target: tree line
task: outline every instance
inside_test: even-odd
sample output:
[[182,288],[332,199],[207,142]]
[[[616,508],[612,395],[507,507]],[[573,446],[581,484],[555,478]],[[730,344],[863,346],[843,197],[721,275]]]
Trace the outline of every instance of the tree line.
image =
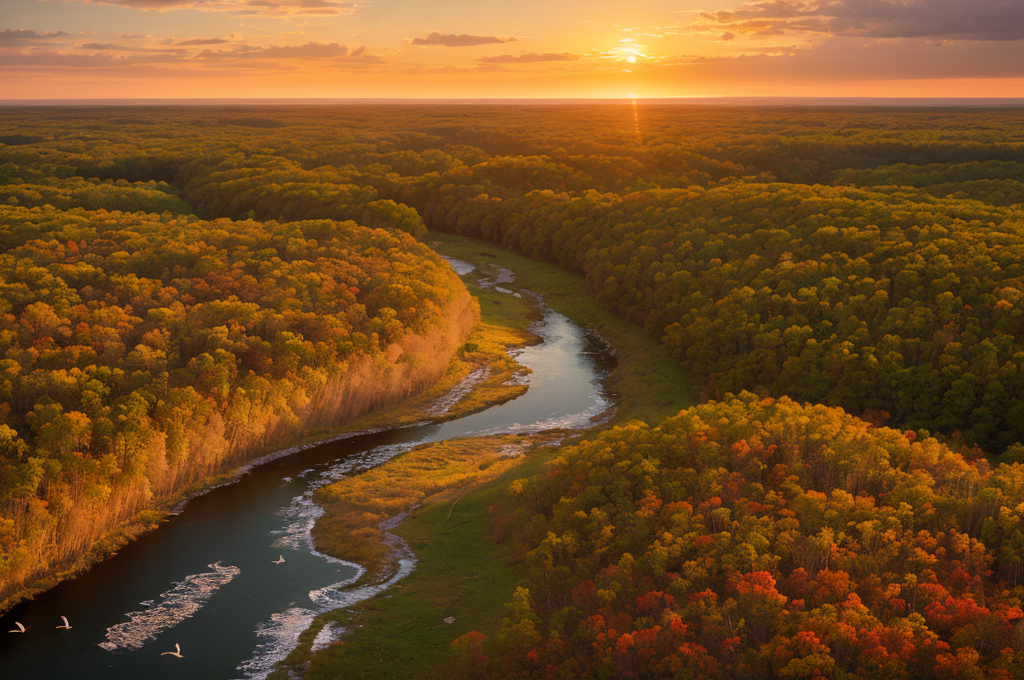
[[[199,219],[196,215],[73,208],[74,194],[64,204],[26,207],[21,200],[0,205],[0,601],[12,596],[24,584],[80,560],[108,531],[305,428],[336,423],[422,388],[440,375],[474,317],[468,294],[447,263],[403,231],[366,228],[350,221],[308,220],[287,223]],[[120,206],[129,195],[163,194],[152,199],[158,207],[181,199],[146,185],[92,183],[79,179],[76,184],[119,191],[89,194]],[[21,198],[33,190],[18,184]]]

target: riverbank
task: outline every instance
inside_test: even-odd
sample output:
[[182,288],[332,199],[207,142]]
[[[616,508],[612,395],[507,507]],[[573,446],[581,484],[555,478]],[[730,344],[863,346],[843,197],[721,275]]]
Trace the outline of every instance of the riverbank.
[[[603,308],[587,293],[584,277],[563,270],[554,265],[529,259],[480,240],[431,231],[425,239],[439,254],[469,262],[486,275],[497,279],[499,268],[509,270],[515,274],[515,286],[534,292],[543,298],[545,305],[600,335],[611,347],[618,362],[604,381],[605,390],[616,398],[618,408],[616,423],[637,419],[653,424],[696,403],[697,384],[672,356],[668,348],[657,340],[646,335],[641,327]],[[485,300],[481,298],[481,314],[494,313]],[[471,292],[477,296],[477,290],[471,287]],[[507,295],[499,300],[504,305]]]
[[[511,319],[496,319],[492,313],[477,324],[453,358],[448,370],[432,387],[389,408],[377,410],[336,429],[336,433],[366,431],[429,422],[444,422],[457,419],[519,397],[527,391],[526,377],[531,371],[514,360],[514,350],[538,343],[540,339],[528,330],[529,324],[540,317],[524,302],[515,300],[507,306],[522,307],[506,314]],[[489,295],[500,295],[482,289],[481,304],[488,304]],[[470,282],[467,286],[476,295],[478,289]]]
[[[424,503],[390,531],[405,540],[417,557],[417,569],[386,593],[349,609],[339,609],[320,616],[301,637],[297,648],[268,679],[273,680],[304,677],[308,680],[336,680],[340,678],[395,680],[450,678],[451,641],[473,629],[491,635],[497,632],[511,591],[524,577],[518,557],[510,547],[495,540],[492,523],[493,514],[506,511],[511,501],[509,486],[515,481],[541,473],[546,462],[557,455],[557,447],[540,447],[516,458],[500,475],[465,492],[443,492]],[[311,653],[314,643],[325,627],[345,631],[336,642]]]
[[[519,464],[524,453],[555,436],[550,433],[469,438],[425,444],[397,457],[382,466],[342,480],[316,491],[315,500],[326,511],[312,532],[319,550],[334,557],[359,564],[366,569],[363,580],[370,582],[394,563],[395,555],[387,543],[382,525],[389,519],[404,514],[423,503],[441,501],[453,489],[462,493],[494,479]],[[418,423],[451,421],[512,400],[527,392],[530,369],[516,362],[517,351],[542,340],[528,329],[541,318],[536,300],[494,284],[496,277],[482,263],[462,276],[463,282],[481,305],[481,318],[443,377],[433,388],[390,409],[366,415],[345,427],[352,431],[387,429]]]
[[[493,437],[473,438],[425,444],[387,463],[319,490],[314,499],[326,512],[312,531],[318,549],[331,556],[358,564],[366,569],[363,580],[371,582],[394,561],[395,556],[388,544],[381,526],[387,519],[403,514],[427,500],[439,500],[453,489],[464,491],[491,480],[521,462],[516,459],[551,435],[509,435]],[[485,270],[478,268],[462,276],[464,284],[481,305],[481,319],[453,360],[446,374],[430,389],[391,408],[368,414],[345,426],[341,431],[367,431],[458,419],[520,397],[527,391],[530,369],[515,361],[517,350],[541,342],[528,328],[542,317],[531,299],[494,289]]]
[[[449,323],[427,331],[424,335],[407,335],[394,346],[400,350],[372,367],[355,364],[351,386],[343,379],[324,387],[323,403],[309,408],[305,422],[270,430],[262,446],[250,445],[247,450],[225,454],[222,470],[213,471],[171,494],[155,498],[152,506],[113,526],[91,544],[89,549],[75,559],[40,572],[0,601],[0,615],[64,581],[75,577],[114,555],[128,544],[156,528],[170,516],[176,514],[188,501],[234,480],[252,468],[282,455],[334,440],[344,435],[373,428],[372,422],[380,413],[388,414],[404,408],[415,414],[418,403],[432,403],[447,393],[468,373],[477,369],[487,369],[491,375],[482,384],[492,388],[482,394],[493,401],[485,402],[482,396],[474,407],[479,409],[514,398],[525,391],[525,387],[500,387],[500,382],[515,374],[518,366],[508,356],[507,348],[537,341],[529,334],[503,330],[479,323],[479,313],[467,291],[462,291],[450,314],[441,314]],[[457,416],[474,405],[465,403],[454,413],[427,414],[415,422],[440,422]],[[319,425],[328,419],[327,412],[332,414],[345,425]],[[437,365],[435,354],[452,358],[447,367]],[[409,377],[407,389],[395,383],[400,374]],[[398,361],[402,355],[412,357],[411,361]]]
[[[305,677],[309,680],[335,678],[450,678],[451,642],[471,629],[494,635],[504,615],[503,605],[522,578],[521,559],[496,537],[491,517],[511,510],[513,481],[542,473],[545,463],[557,455],[557,447],[540,446],[510,461],[500,475],[473,475],[473,483],[462,477],[456,502],[451,498],[456,492],[444,489],[416,501],[422,504],[391,532],[405,540],[418,557],[417,569],[386,594],[348,610],[337,610],[321,616],[303,635],[298,648],[271,678]],[[619,408],[613,422],[639,419],[654,422],[696,403],[691,381],[661,344],[643,334],[642,329],[607,312],[586,294],[583,279],[544,263],[535,262],[473,239],[433,234],[427,239],[438,252],[471,263],[484,278],[481,312],[484,320],[507,316],[510,295],[493,296],[504,269],[515,274],[515,283],[500,283],[500,287],[528,289],[542,296],[546,305],[600,334],[610,344],[618,363],[605,378],[605,388],[615,393]],[[378,474],[360,483],[338,486],[342,498],[372,498],[386,488],[391,472],[403,464],[401,456],[374,471]],[[343,503],[337,514],[329,506],[318,539],[324,547],[342,539],[345,514],[360,507]],[[447,441],[446,449],[484,457],[496,444],[484,438]],[[335,644],[323,645],[325,625],[347,631]],[[420,455],[436,455],[441,452],[430,444]],[[478,283],[466,281],[472,292],[480,296]],[[310,652],[319,635],[318,652]]]
[[378,574],[393,566],[394,555],[384,537],[384,527],[391,518],[405,515],[425,503],[457,504],[460,498],[476,487],[492,481],[519,464],[529,450],[559,438],[557,431],[531,435],[503,435],[465,438],[425,444],[397,457],[385,464],[318,490],[313,499],[326,512],[314,528],[313,535],[319,550],[338,558],[357,563],[366,569],[366,578],[373,582]]
[[[366,569],[330,558],[314,548],[311,530],[324,509],[313,501],[316,492],[339,480],[355,477],[423,444],[481,435],[510,434],[584,428],[611,405],[599,389],[607,352],[567,317],[537,304],[535,314],[521,298],[499,293],[508,304],[495,306],[510,314],[518,308],[522,327],[529,326],[542,342],[515,350],[515,361],[531,370],[529,390],[519,398],[458,419],[348,435],[266,460],[236,481],[190,501],[178,515],[85,574],[14,610],[6,623],[20,620],[36,632],[3,639],[4,669],[35,675],[128,680],[145,675],[170,680],[184,667],[159,660],[167,639],[182,646],[189,672],[198,677],[237,677],[236,668],[254,678],[263,678],[295,648],[299,636],[319,615],[352,605],[398,584],[415,568],[415,556],[405,543],[395,538],[393,544],[404,559],[379,582],[359,581]],[[73,635],[63,636],[47,624],[65,614],[76,625]],[[467,474],[498,472],[482,460],[465,465]],[[452,407],[451,390],[438,401]],[[95,642],[104,639],[111,644],[100,648]]]

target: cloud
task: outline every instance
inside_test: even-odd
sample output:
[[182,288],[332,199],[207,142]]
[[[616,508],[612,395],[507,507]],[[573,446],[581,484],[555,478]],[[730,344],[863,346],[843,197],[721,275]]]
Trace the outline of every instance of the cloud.
[[205,50],[198,55],[199,58],[223,59],[227,58],[250,59],[275,58],[327,58],[346,57],[349,53],[347,45],[309,42],[303,45],[255,47],[248,45],[241,45],[231,50]]
[[582,55],[574,53],[564,52],[562,53],[546,53],[542,54],[534,53],[527,53],[516,55],[508,54],[478,58],[476,61],[483,63],[494,64],[539,63],[543,62],[576,61],[580,59]]
[[456,47],[474,46],[505,43],[517,41],[515,37],[482,36],[446,34],[442,34],[438,32],[432,32],[425,38],[416,38],[412,40],[412,45],[423,46],[433,46]]
[[78,46],[78,49],[95,52],[143,53],[152,55],[155,54],[176,54],[183,55],[187,54],[187,50],[178,48],[168,48],[137,46],[129,46],[110,43],[86,43]]
[[184,9],[201,11],[220,12],[243,15],[284,16],[326,16],[350,14],[357,8],[356,4],[343,0],[60,0],[66,2],[79,2],[85,4],[110,5],[140,10],[167,11]]
[[240,45],[224,50],[203,50],[193,58],[198,61],[218,61],[222,63],[233,63],[250,62],[257,60],[282,59],[309,59],[332,60],[336,65],[346,67],[364,67],[384,62],[379,56],[367,54],[365,46],[361,46],[350,51],[347,45],[309,42],[303,45],[287,46],[270,46],[260,47],[249,45]]
[[108,43],[87,43],[80,45],[80,49],[95,51],[141,51],[145,48],[124,46]]
[[123,33],[118,35],[118,38],[123,39],[145,39],[149,37],[149,36],[142,34]]
[[293,58],[310,58],[343,57],[348,55],[348,46],[335,43],[325,44],[310,42],[303,45],[295,46],[272,46],[265,48],[257,54],[262,57]]
[[133,54],[126,56],[116,56],[103,52],[88,54],[55,52],[51,51],[43,52],[38,51],[28,54],[0,52],[0,66],[27,68],[47,67],[80,69],[93,68],[125,67],[179,62],[183,58],[179,55],[163,53]]
[[1024,60],[1019,58],[1020,46],[1012,42],[957,41],[936,49],[932,43],[913,39],[873,40],[864,44],[841,38],[829,38],[812,49],[787,48],[731,57],[675,59],[666,66],[668,74],[680,69],[675,77],[699,84],[728,83],[759,87],[767,84],[772,87],[795,82],[838,83],[842,82],[941,79],[1024,78]]
[[702,13],[695,27],[699,29],[747,34],[759,37],[800,34],[881,38],[942,38],[956,40],[995,41],[1024,39],[1024,3],[1019,0],[752,0],[736,9]]
[[280,45],[256,46],[243,44],[220,50],[204,49],[198,52],[184,48],[155,48],[132,47],[108,43],[88,43],[77,46],[76,51],[36,50],[26,53],[10,50],[0,50],[0,67],[31,68],[45,67],[82,69],[97,68],[118,68],[125,69],[144,66],[163,65],[179,70],[188,67],[202,68],[205,74],[213,64],[228,70],[253,69],[284,71],[297,69],[297,60],[315,60],[318,66],[341,69],[366,69],[384,62],[379,56],[368,54],[364,45],[351,51],[346,45],[317,43],[310,42],[303,45]]
[[54,38],[67,37],[69,34],[63,31],[56,31],[42,32],[26,29],[5,29],[0,31],[0,47],[4,47],[26,45],[45,43]]
[[225,38],[221,38],[196,38],[178,41],[175,45],[182,46],[201,46],[223,44],[228,43],[229,39]]

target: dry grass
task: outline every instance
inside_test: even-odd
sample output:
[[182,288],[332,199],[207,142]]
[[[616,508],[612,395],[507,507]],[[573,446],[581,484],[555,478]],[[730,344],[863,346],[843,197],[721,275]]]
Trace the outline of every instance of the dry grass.
[[379,527],[383,521],[426,503],[455,502],[465,493],[498,477],[522,461],[523,453],[539,436],[504,435],[493,437],[460,439],[422,445],[383,465],[317,490],[316,501],[327,511],[313,529],[317,547],[327,553],[365,566],[370,579],[393,557]]

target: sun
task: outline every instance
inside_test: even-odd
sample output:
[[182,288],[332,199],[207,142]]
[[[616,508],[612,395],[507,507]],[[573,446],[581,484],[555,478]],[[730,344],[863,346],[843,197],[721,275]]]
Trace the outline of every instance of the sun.
[[650,59],[649,55],[645,53],[645,47],[634,43],[622,45],[612,50],[611,55],[618,61],[630,64],[635,64],[643,60]]

